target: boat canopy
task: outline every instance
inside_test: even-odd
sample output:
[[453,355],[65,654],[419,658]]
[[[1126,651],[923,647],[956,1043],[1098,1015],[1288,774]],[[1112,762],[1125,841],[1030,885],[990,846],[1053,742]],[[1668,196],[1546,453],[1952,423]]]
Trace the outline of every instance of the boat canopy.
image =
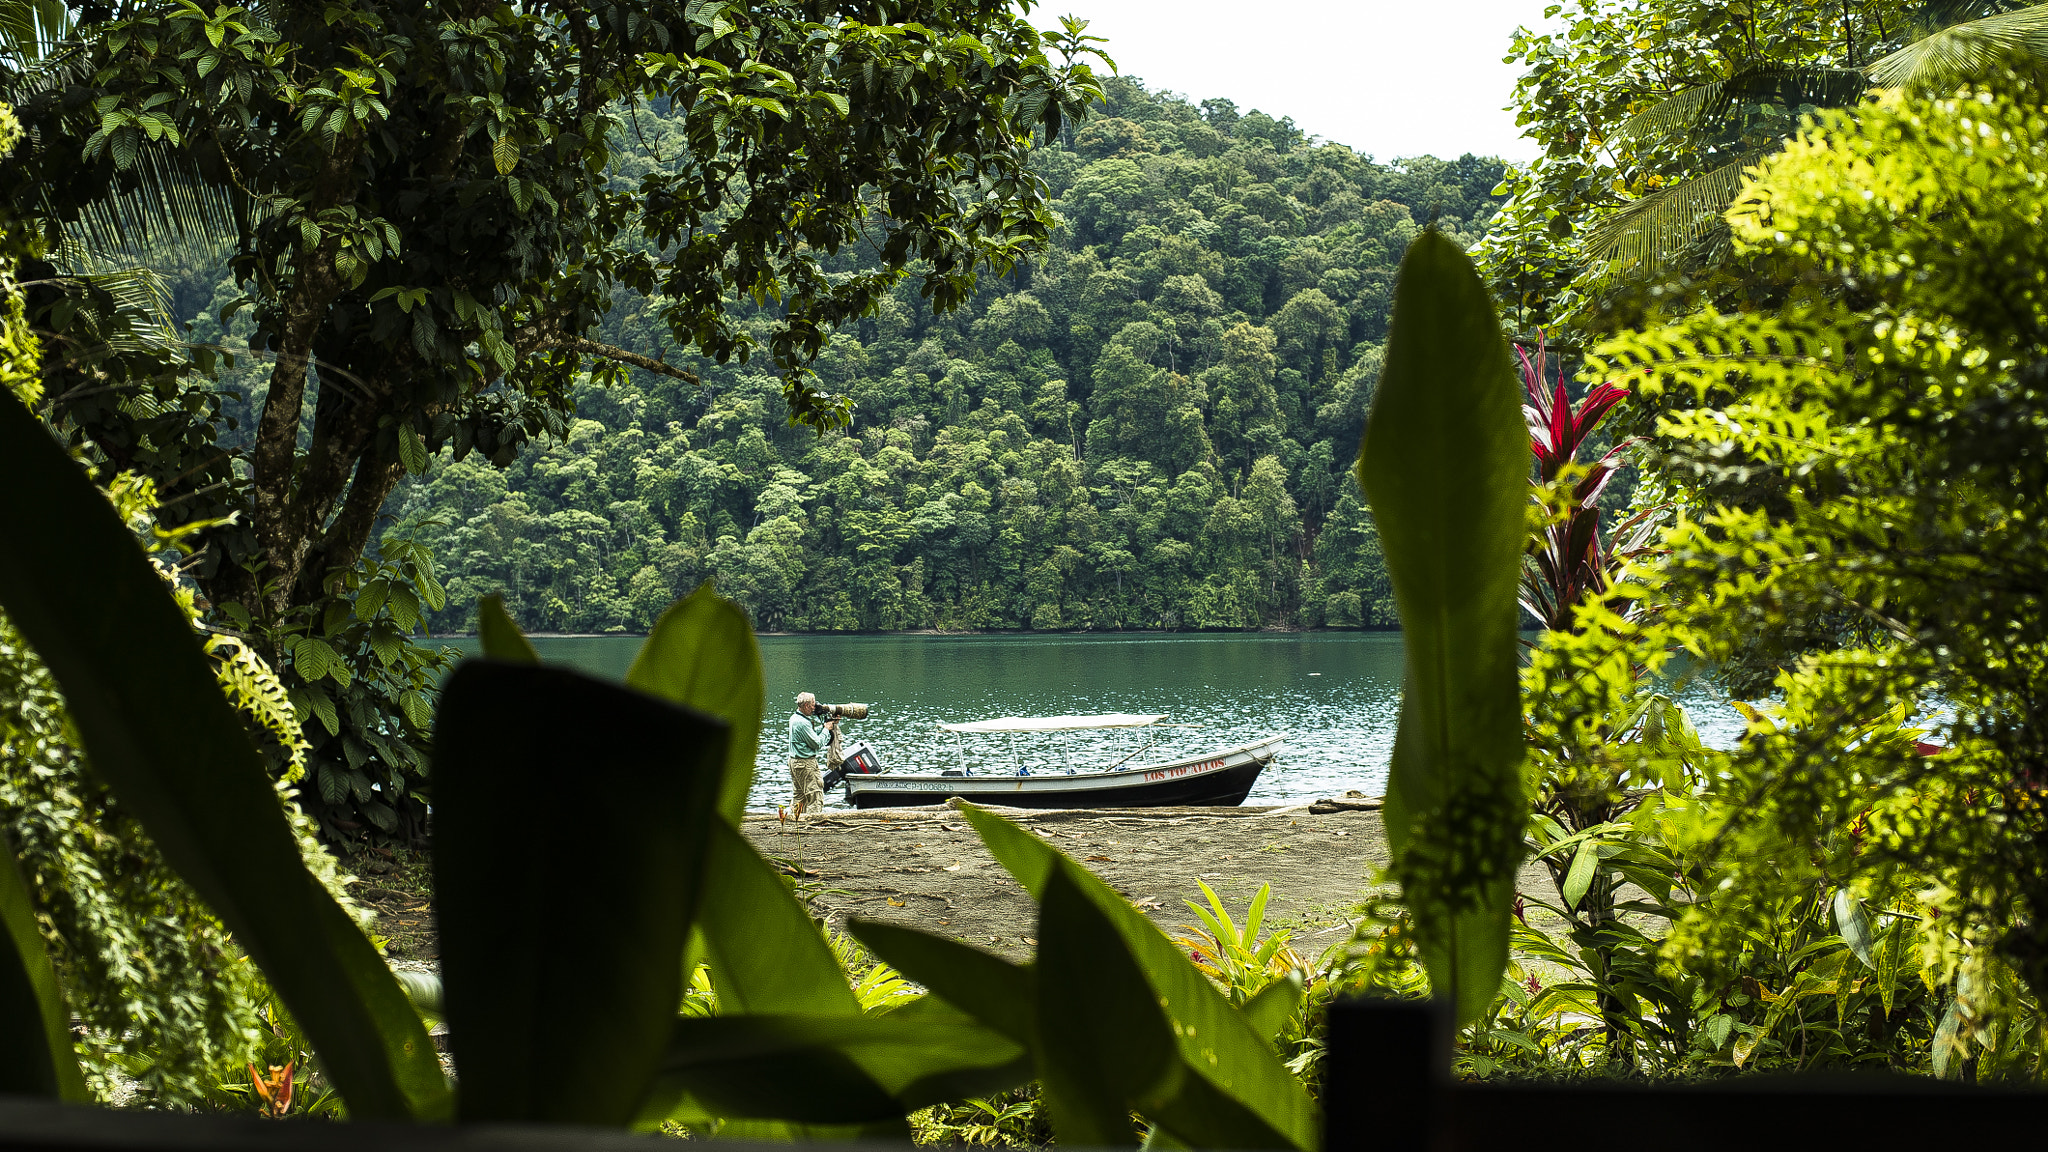
[[1008,717],[955,724],[938,724],[939,730],[957,733],[1045,732],[1149,726],[1163,719],[1164,715],[1105,714],[1101,715],[1069,715],[1045,717]]

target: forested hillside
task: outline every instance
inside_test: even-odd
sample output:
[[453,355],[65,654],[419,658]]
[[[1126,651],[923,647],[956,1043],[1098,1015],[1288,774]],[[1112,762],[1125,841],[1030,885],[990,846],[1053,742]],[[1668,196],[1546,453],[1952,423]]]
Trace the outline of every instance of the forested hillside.
[[[445,454],[393,499],[401,524],[436,552],[450,593],[438,630],[466,629],[479,595],[502,589],[516,618],[530,628],[579,631],[638,630],[707,575],[751,609],[761,629],[1228,628],[1390,625],[1395,617],[1370,523],[1346,477],[1380,362],[1393,270],[1410,237],[1429,219],[1469,246],[1493,212],[1498,161],[1419,158],[1387,166],[1220,99],[1196,105],[1129,80],[1114,82],[1108,107],[1038,158],[1065,220],[1053,251],[1007,278],[986,278],[970,307],[936,316],[908,279],[876,315],[835,336],[817,366],[826,386],[856,401],[851,428],[822,436],[791,426],[770,366],[694,364],[703,386],[638,372],[626,386],[583,389],[567,434],[497,466],[480,451],[454,463]],[[646,308],[610,315],[605,340],[648,353],[676,354],[660,321]],[[638,163],[658,165],[672,123],[640,116]],[[839,270],[858,271],[863,253],[845,252]]]

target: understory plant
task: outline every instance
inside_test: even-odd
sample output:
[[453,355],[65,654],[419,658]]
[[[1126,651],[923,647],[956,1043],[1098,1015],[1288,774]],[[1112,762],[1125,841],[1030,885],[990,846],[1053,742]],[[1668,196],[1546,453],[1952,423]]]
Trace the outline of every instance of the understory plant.
[[[1239,1010],[1148,920],[1089,873],[1021,829],[969,807],[965,812],[992,852],[1040,903],[1037,961],[1028,969],[911,929],[855,922],[851,932],[867,951],[932,992],[910,1000],[877,968],[854,982],[782,877],[737,832],[763,706],[760,663],[745,614],[706,587],[668,611],[620,686],[544,665],[495,604],[481,613],[485,660],[464,663],[449,680],[436,718],[436,888],[446,1017],[463,1083],[459,1118],[653,1126],[715,1122],[730,1136],[910,1135],[905,1117],[922,1108],[1039,1081],[1055,1128],[1067,1142],[1129,1142],[1132,1111],[1184,1142],[1311,1149],[1316,1141],[1315,1107],[1256,1024],[1290,1015],[1298,988],[1271,989]],[[19,402],[0,397],[0,480],[47,492],[47,504],[7,506],[23,539],[64,531],[71,542],[53,561],[0,560],[0,601],[54,669],[97,770],[274,986],[353,1116],[432,1119],[450,1116],[454,1102],[416,1006],[343,908],[309,873],[260,757],[208,668],[190,624],[106,501]],[[67,1003],[40,947],[10,934],[37,1031],[8,1038],[44,1062],[44,1078],[19,1085],[48,1092],[75,1059],[61,1038]],[[577,954],[503,930],[571,902],[589,914]],[[554,794],[546,824],[521,817],[570,756],[604,786]],[[682,1014],[685,975],[704,967],[717,992],[717,1014]],[[170,710],[187,723],[187,745],[138,740]],[[573,731],[533,726],[532,717],[559,709],[606,721]],[[553,865],[570,844],[603,886]],[[799,1074],[763,1076],[763,1059]]]
[[[746,615],[707,586],[668,609],[619,685],[544,664],[494,600],[478,616],[485,659],[463,662],[447,680],[434,718],[435,896],[441,946],[442,1005],[463,1090],[452,1095],[416,1004],[341,905],[310,873],[259,753],[210,671],[190,623],[103,497],[26,406],[0,397],[0,490],[41,492],[41,501],[0,503],[11,537],[52,547],[0,554],[0,603],[51,668],[97,772],[270,982],[353,1116],[395,1120],[536,1121],[650,1128],[711,1125],[733,1137],[910,1136],[910,1114],[1034,1082],[1060,1141],[1110,1146],[1135,1142],[1134,1113],[1155,1143],[1312,1151],[1319,1138],[1318,1105],[1274,1045],[1301,1015],[1305,981],[1282,977],[1235,1002],[1173,941],[1092,873],[1014,824],[965,804],[962,815],[1037,905],[1036,954],[1023,966],[912,928],[855,920],[847,929],[867,952],[928,992],[904,999],[892,976],[872,967],[856,980],[780,875],[738,833],[764,707],[760,659]],[[1521,828],[1513,734],[1513,565],[1519,552],[1520,496],[1481,484],[1415,502],[1384,494],[1375,507],[1424,566],[1430,514],[1476,508],[1487,520],[1485,628],[1435,636],[1442,672],[1502,695],[1479,746],[1439,745],[1428,722],[1405,721],[1403,856],[1420,953],[1465,1000],[1491,989],[1505,960],[1505,900],[1487,902],[1515,861],[1513,839],[1478,882],[1446,867],[1466,830],[1437,820],[1445,810],[1484,814],[1481,831]],[[1509,396],[1486,395],[1507,355],[1470,263],[1441,237],[1426,238],[1404,263],[1394,356],[1374,421],[1401,455],[1423,447],[1447,409],[1426,385],[1447,360],[1487,399],[1506,477],[1526,464]],[[25,901],[9,872],[0,875],[14,965],[0,972],[37,1018],[16,1023],[17,1089],[54,1095],[74,1072],[63,989],[38,942],[17,931]],[[576,953],[511,928],[572,903],[585,913]],[[1280,951],[1239,932],[1235,947],[1268,962]],[[1464,364],[1474,324],[1498,344]],[[591,786],[549,787],[572,759]],[[256,1073],[251,1088],[273,1106],[282,1083]],[[1439,597],[1412,566],[1396,586]],[[1367,452],[1360,474],[1373,479],[1392,457]],[[535,720],[563,713],[588,720],[572,727]],[[1450,707],[1449,698],[1422,693],[1417,707]],[[538,795],[550,797],[546,821],[530,818]],[[1477,666],[1460,638],[1485,641]],[[149,739],[176,725],[186,740]]]
[[[237,1068],[263,1054],[268,986],[210,908],[155,844],[144,822],[97,771],[79,736],[79,720],[59,681],[11,616],[0,612],[0,830],[19,858],[31,929],[69,993],[61,1033],[82,1076],[76,1088],[101,1101],[121,1098],[158,1107],[190,1107],[207,1102],[222,1068]],[[278,677],[258,654],[234,638],[201,632],[190,584],[180,576],[194,542],[192,527],[165,528],[154,483],[130,472],[107,476],[94,511],[146,559],[139,570],[144,593],[164,599],[220,705],[235,714],[244,739],[260,739],[281,764],[304,765],[296,717]],[[0,401],[17,406],[39,399],[36,342],[25,328],[10,257],[0,268]],[[273,786],[266,795],[297,866],[329,899],[351,909],[336,862],[320,848],[312,821]],[[0,107],[0,152],[12,141],[13,120]],[[156,738],[175,742],[184,736],[171,728]]]
[[1706,310],[1612,339],[1591,353],[1588,375],[1626,379],[1663,411],[1653,430],[1663,483],[1677,510],[1656,551],[1624,567],[1607,596],[1580,605],[1573,632],[1550,632],[1530,665],[1529,694],[1554,721],[1538,725],[1539,738],[1657,769],[1603,729],[1645,671],[1669,670],[1676,655],[1767,689],[1736,748],[1706,757],[1683,790],[1666,787],[1656,845],[1681,863],[1691,892],[1656,951],[1670,1005],[1644,989],[1619,989],[1662,1008],[1691,1003],[1692,1037],[1656,1054],[1723,1068],[1886,1066],[1972,1079],[2040,1077],[2047,894],[2041,858],[2048,636],[2035,592],[2048,568],[2041,445],[2048,314],[2036,267],[2048,133],[2033,77],[1933,99],[1888,92],[1851,114],[1826,113],[1748,178],[1729,216],[1738,263],[1764,281],[1794,286],[1782,305],[1735,315]]

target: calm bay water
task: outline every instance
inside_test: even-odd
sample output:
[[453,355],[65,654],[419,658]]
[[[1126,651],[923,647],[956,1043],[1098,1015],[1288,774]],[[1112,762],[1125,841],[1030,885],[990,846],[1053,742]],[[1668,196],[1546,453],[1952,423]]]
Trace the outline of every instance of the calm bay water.
[[[808,689],[827,702],[858,701],[872,705],[870,719],[842,724],[848,740],[868,740],[892,770],[953,768],[963,755],[974,769],[1029,766],[1105,768],[1125,759],[1137,764],[1241,744],[1269,734],[1284,734],[1288,748],[1263,775],[1247,803],[1285,803],[1357,790],[1373,796],[1383,791],[1394,736],[1402,663],[1401,637],[1389,632],[1274,635],[770,636],[759,639],[769,699],[751,808],[767,811],[791,799],[786,760],[787,720],[796,693]],[[997,717],[1115,712],[1162,714],[1186,728],[958,737],[938,731],[936,724]],[[613,678],[623,676],[641,642],[638,637],[536,638],[542,657]],[[1709,741],[1717,744],[1739,732],[1740,720],[1696,690],[1686,707]],[[457,640],[455,646],[474,652],[474,640]]]

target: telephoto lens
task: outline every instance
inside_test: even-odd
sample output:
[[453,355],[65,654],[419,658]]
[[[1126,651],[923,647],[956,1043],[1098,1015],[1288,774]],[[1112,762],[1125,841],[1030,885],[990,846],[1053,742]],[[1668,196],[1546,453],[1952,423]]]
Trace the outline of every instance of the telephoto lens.
[[821,704],[818,709],[832,719],[851,719],[858,720],[867,718],[870,706],[865,703],[841,703],[839,704]]

